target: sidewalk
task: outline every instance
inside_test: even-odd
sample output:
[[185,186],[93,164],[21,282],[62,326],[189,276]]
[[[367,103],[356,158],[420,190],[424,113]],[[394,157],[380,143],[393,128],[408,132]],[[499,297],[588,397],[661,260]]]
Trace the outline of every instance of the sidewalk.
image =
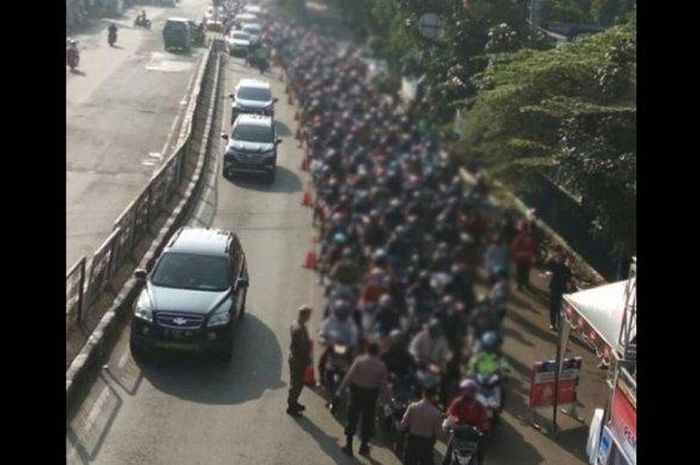
[[[503,349],[512,370],[506,389],[507,395],[502,424],[497,427],[486,455],[487,461],[497,463],[527,465],[583,465],[588,463],[585,451],[591,417],[595,408],[604,408],[607,396],[606,370],[597,367],[599,361],[593,352],[573,337],[569,344],[570,355],[583,357],[583,364],[578,389],[577,412],[585,421],[584,425],[561,413],[558,416],[559,433],[553,438],[540,432],[526,422],[528,397],[532,367],[535,362],[555,358],[558,332],[549,330],[548,295],[548,280],[540,270],[532,269],[531,281],[535,289],[535,293],[512,290],[508,314],[504,322],[504,342]],[[552,408],[542,411],[543,417],[536,417],[537,422],[549,429],[551,425]]]

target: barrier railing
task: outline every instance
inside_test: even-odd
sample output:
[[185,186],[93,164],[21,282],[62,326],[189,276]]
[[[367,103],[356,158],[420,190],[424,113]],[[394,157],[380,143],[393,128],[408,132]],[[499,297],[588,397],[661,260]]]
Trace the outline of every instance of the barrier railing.
[[197,71],[196,83],[190,103],[189,113],[193,116],[184,120],[186,133],[173,153],[151,178],[140,194],[132,201],[114,223],[112,233],[99,247],[88,262],[84,255],[71,267],[66,276],[66,325],[81,324],[89,313],[90,308],[104,291],[109,289],[112,279],[119,268],[128,261],[136,262],[138,258],[135,253],[136,247],[142,237],[153,232],[150,228],[176,194],[184,179],[187,157],[191,145],[196,142],[192,136],[203,112],[205,116],[209,106],[209,98],[207,89],[203,92],[203,82],[214,62],[211,58],[217,44],[212,42]]

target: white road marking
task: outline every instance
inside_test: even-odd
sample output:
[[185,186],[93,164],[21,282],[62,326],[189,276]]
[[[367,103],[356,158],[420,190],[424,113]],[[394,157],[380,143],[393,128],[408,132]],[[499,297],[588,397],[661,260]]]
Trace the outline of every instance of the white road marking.
[[156,164],[156,163],[151,161],[145,160],[144,160],[140,162],[142,163],[140,164],[147,166],[155,166]]
[[163,157],[163,155],[161,153],[157,152],[151,152],[147,155],[150,157],[156,158],[158,159],[162,159]]

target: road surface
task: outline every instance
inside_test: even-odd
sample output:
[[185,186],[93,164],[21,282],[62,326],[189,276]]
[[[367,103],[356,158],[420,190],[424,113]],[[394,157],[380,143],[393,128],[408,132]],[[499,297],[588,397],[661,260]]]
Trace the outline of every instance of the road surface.
[[137,10],[131,9],[120,19],[115,20],[119,28],[116,47],[110,48],[106,40],[108,20],[102,19],[88,32],[71,36],[78,40],[81,53],[79,73],[71,73],[67,68],[66,111],[67,120],[66,227],[66,270],[84,254],[89,259],[98,246],[107,238],[113,227],[113,223],[145,185],[173,148],[166,146],[186,105],[186,95],[198,62],[204,52],[204,48],[194,48],[190,54],[165,53],[161,33],[166,19],[171,16],[183,16],[198,20],[209,2],[205,0],[182,0],[176,8],[144,6],[152,21],[152,30],[135,29],[132,25]]

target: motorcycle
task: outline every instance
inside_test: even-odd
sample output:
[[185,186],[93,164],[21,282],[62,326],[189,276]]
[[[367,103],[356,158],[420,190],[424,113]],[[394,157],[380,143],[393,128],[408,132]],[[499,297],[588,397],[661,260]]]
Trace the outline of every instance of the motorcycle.
[[149,30],[151,29],[151,20],[148,19],[141,16],[137,16],[134,20],[133,26],[137,28],[141,28]]
[[476,400],[480,402],[488,411],[492,424],[498,423],[500,417],[500,413],[503,408],[503,401],[502,376],[497,373],[491,374],[478,374],[472,377],[476,381],[480,388],[476,396]]
[[68,48],[66,52],[66,57],[68,66],[69,66],[71,71],[73,72],[78,68],[79,62],[79,53],[77,49],[72,49]]
[[[350,349],[347,345],[339,343],[333,343],[327,349],[329,352],[325,362],[322,383],[323,387],[328,393],[331,398],[334,398],[337,390],[345,376],[349,368],[352,361],[352,354]],[[331,412],[334,413],[338,410],[339,406],[335,404],[331,404]]]
[[452,427],[450,431],[453,445],[451,455],[448,463],[451,465],[484,465],[480,459],[480,455],[482,455],[486,434],[478,428],[466,425]]
[[110,47],[113,47],[117,40],[117,32],[115,31],[110,31],[108,34],[108,42]]
[[400,424],[402,420],[409,403],[415,399],[415,390],[413,385],[414,381],[411,374],[400,377],[395,377],[390,385],[391,395],[389,402],[379,402],[377,419],[383,431],[386,436],[392,450],[400,457],[403,455],[403,448],[405,436],[405,432],[401,430]]

